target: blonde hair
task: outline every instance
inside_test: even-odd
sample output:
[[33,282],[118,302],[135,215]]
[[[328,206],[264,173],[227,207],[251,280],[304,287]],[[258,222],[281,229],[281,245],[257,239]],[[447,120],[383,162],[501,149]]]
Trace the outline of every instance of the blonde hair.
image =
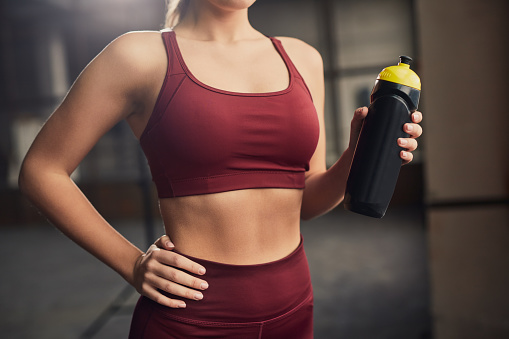
[[182,18],[186,11],[189,4],[189,0],[167,0],[167,9],[165,19],[165,28],[171,28],[178,24],[179,20]]

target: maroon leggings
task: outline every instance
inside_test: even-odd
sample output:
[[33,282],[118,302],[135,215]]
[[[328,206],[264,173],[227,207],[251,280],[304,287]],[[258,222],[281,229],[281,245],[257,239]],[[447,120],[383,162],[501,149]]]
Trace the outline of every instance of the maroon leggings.
[[[301,242],[299,247],[287,257],[273,262],[254,265],[229,265],[186,256],[208,269],[204,278],[209,284],[209,288],[203,292],[204,298],[200,301],[189,300],[185,299],[187,307],[183,309],[175,309],[163,306],[145,297],[140,297],[134,312],[130,332],[129,339],[209,338],[276,339],[309,339],[313,338],[313,296],[307,259]],[[169,297],[176,298],[168,293]]]

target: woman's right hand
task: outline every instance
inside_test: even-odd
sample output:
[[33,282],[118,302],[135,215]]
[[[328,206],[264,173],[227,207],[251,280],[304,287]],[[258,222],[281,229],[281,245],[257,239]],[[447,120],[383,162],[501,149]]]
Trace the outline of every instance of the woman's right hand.
[[206,271],[204,267],[177,253],[173,252],[174,246],[171,242],[168,236],[164,235],[157,240],[147,251],[139,257],[134,266],[134,286],[139,293],[162,305],[174,308],[186,308],[185,301],[170,298],[161,293],[160,290],[185,298],[195,300],[200,300],[204,297],[200,290],[208,289],[208,284],[205,280],[199,279],[185,272],[185,271],[199,275],[204,275]]

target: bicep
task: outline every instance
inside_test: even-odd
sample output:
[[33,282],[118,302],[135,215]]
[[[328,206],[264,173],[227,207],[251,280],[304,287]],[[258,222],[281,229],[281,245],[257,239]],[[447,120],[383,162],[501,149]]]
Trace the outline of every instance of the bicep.
[[40,131],[28,153],[26,159],[41,165],[50,166],[55,169],[65,171],[70,175],[103,134],[128,115],[133,109],[134,102],[130,98],[129,92],[131,87],[129,77],[122,62],[117,62],[115,55],[118,51],[113,51],[114,47],[109,50],[107,48],[92,61],[80,75],[61,104],[51,116]]

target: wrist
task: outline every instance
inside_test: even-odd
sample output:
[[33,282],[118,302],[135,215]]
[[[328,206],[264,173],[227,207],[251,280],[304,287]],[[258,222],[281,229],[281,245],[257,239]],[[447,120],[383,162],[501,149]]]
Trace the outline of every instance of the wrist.
[[129,264],[120,271],[118,272],[130,285],[135,286],[136,286],[136,276],[137,270],[141,261],[142,260],[145,253],[141,252],[141,250],[140,249],[138,253],[133,253],[131,259],[127,261]]
[[145,253],[141,253],[136,259],[133,264],[129,276],[123,278],[129,283],[129,284],[136,288],[137,288],[137,277],[138,269],[143,258]]
[[356,145],[353,146],[349,145],[345,150],[342,155],[342,158],[353,159],[354,153],[355,153]]

